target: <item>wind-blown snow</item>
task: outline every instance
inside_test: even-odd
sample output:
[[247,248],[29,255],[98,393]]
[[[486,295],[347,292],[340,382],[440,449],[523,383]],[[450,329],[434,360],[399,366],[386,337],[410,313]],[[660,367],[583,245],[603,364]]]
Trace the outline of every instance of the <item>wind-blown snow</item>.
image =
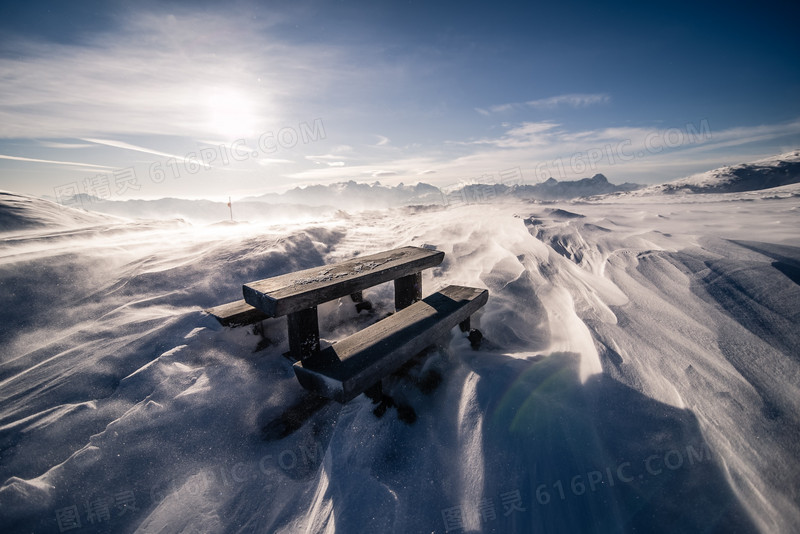
[[[582,203],[541,205],[514,201],[454,208],[406,208],[320,216],[312,222],[194,226],[178,221],[123,221],[3,198],[0,216],[43,223],[6,226],[0,251],[0,347],[0,512],[4,532],[57,532],[73,525],[76,532],[769,532],[793,532],[800,528],[800,327],[800,205],[797,185],[756,192],[719,195],[621,197]],[[424,273],[425,294],[452,283],[489,288],[490,301],[474,319],[486,338],[481,351],[473,351],[457,328],[412,376],[437,368],[444,381],[427,395],[408,378],[395,380],[391,394],[415,407],[419,420],[411,426],[399,421],[393,409],[378,420],[364,395],[343,406],[331,404],[297,432],[280,441],[263,441],[260,429],[302,394],[287,359],[284,320],[264,321],[262,329],[221,327],[201,309],[239,298],[245,282],[400,246],[434,245],[447,254],[441,267]],[[365,292],[376,312],[358,315],[347,298],[320,306],[321,331],[326,343],[345,336],[386,314],[393,302],[390,283]]]
[[35,228],[39,229],[69,227],[97,224],[118,220],[113,217],[60,206],[50,201],[0,190],[0,230],[0,234],[8,232],[17,232],[28,229]]

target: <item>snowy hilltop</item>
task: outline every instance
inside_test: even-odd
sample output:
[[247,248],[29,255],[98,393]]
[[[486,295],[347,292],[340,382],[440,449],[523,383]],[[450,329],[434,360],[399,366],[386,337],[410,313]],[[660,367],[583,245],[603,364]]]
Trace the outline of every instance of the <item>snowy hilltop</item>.
[[0,190],[0,233],[33,229],[50,229],[106,223],[115,219],[99,213],[71,209],[47,200]]
[[644,194],[709,193],[733,193],[768,189],[800,182],[800,149],[747,163],[724,167],[686,177],[664,184],[655,185],[641,190],[637,194]]

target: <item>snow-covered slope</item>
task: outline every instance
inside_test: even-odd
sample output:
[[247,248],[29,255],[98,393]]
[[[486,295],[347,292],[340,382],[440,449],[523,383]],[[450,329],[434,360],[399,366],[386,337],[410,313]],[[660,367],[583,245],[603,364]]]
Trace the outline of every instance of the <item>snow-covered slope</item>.
[[724,167],[682,178],[668,183],[651,186],[633,194],[716,193],[731,193],[760,190],[783,186],[800,182],[800,149],[782,154],[747,163]]
[[117,219],[99,214],[76,209],[67,206],[63,206],[47,200],[0,190],[0,233],[16,232],[30,229],[53,228],[72,228],[118,221]]
[[[321,216],[312,222],[199,227],[175,222],[138,222],[120,226],[34,230],[0,245],[0,520],[4,532],[57,532],[74,527],[76,532],[796,532],[800,525],[800,345],[797,303],[800,299],[800,203],[797,196],[765,192],[734,195],[637,198],[543,206],[513,201],[458,207],[403,208]],[[457,330],[423,365],[440,370],[444,380],[433,393],[424,394],[408,380],[399,380],[390,390],[415,408],[419,419],[412,426],[399,421],[393,409],[379,420],[363,395],[343,407],[331,405],[294,434],[280,441],[263,441],[260,430],[302,393],[286,358],[285,321],[264,321],[262,329],[219,327],[201,308],[241,298],[241,283],[406,244],[437,246],[447,254],[443,265],[424,275],[425,293],[453,283],[488,287],[491,299],[475,320],[487,340],[477,352]],[[330,343],[379,318],[393,305],[390,283],[366,292],[375,313],[357,315],[347,298],[320,306],[322,336]]]

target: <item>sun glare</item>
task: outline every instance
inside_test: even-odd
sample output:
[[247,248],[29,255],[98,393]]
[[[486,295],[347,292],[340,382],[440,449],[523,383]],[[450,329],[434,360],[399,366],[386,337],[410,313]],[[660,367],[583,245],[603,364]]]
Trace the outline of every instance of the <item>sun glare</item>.
[[246,137],[255,134],[256,116],[255,106],[252,99],[241,91],[234,89],[215,90],[207,99],[208,121],[208,127],[210,132],[229,139],[240,137]]

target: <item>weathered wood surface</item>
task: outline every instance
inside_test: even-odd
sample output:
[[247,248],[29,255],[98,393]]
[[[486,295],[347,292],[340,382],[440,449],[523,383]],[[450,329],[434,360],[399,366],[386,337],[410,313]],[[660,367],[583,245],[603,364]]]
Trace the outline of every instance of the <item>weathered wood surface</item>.
[[425,269],[439,265],[443,261],[444,253],[416,247],[405,247],[361,257],[336,264],[318,267],[245,284],[243,290],[245,302],[273,318],[312,307],[322,303],[355,293],[379,284],[417,273]]
[[[231,302],[203,310],[214,317],[222,326],[231,327],[244,326],[256,323],[270,317],[266,314],[242,300]],[[353,302],[357,304],[361,304],[361,309],[369,309],[370,306],[362,304],[365,302],[361,291],[350,295]]]
[[287,314],[289,350],[291,356],[296,360],[303,360],[318,353],[320,348],[319,339],[319,332],[317,306]]
[[312,359],[294,364],[295,374],[303,387],[325,397],[345,403],[399,368],[409,359],[468,318],[488,301],[488,290],[459,286],[449,286],[325,349]]
[[422,273],[419,272],[399,278],[394,281],[395,297],[395,307],[396,311],[403,309],[422,299]]
[[269,317],[266,314],[248,304],[243,300],[239,300],[203,310],[214,317],[224,326],[232,327],[252,324]]

